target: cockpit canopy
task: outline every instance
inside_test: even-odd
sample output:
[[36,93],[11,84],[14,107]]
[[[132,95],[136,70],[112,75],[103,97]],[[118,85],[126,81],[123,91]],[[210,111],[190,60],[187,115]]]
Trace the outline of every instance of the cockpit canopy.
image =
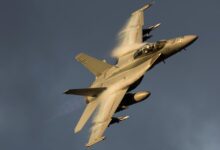
[[153,52],[155,52],[161,49],[165,46],[166,42],[165,40],[161,40],[163,41],[158,41],[154,43],[148,43],[145,45],[134,54],[134,59],[143,55],[149,54]]

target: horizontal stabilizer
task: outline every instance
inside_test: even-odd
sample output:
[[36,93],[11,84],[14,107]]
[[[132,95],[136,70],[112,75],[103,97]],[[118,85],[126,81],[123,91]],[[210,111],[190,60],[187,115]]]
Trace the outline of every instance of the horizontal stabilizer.
[[70,89],[64,92],[66,94],[79,95],[84,96],[88,96],[95,97],[99,95],[101,93],[107,88],[103,87],[101,88],[92,88],[78,89]]

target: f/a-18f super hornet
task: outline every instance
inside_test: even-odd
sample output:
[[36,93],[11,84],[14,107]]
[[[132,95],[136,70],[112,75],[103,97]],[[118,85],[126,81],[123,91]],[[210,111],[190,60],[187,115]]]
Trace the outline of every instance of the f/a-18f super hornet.
[[104,60],[99,60],[83,53],[78,54],[75,58],[87,68],[91,73],[95,75],[95,80],[89,88],[81,89],[71,89],[66,91],[65,94],[72,94],[85,96],[87,105],[78,123],[75,128],[75,133],[80,131],[91,116],[96,111],[94,117],[89,140],[86,146],[89,147],[105,139],[104,134],[106,128],[115,123],[128,119],[130,116],[115,117],[114,114],[125,109],[129,106],[140,102],[146,99],[150,96],[150,92],[146,91],[141,91],[134,93],[130,92],[138,86],[143,78],[145,73],[157,64],[180,51],[194,42],[198,37],[195,35],[187,35],[171,39],[154,42],[146,42],[151,36],[150,32],[159,27],[160,23],[148,28],[144,28],[144,10],[148,9],[153,4],[146,4],[145,6],[132,13],[131,16],[126,24],[119,33],[119,42],[112,54],[117,59],[117,63],[114,65],[109,64]]

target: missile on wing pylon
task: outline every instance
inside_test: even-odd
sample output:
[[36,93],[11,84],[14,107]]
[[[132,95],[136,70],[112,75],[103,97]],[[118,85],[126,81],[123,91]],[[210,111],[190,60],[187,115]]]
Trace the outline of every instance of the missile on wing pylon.
[[130,117],[128,116],[123,116],[121,117],[112,117],[112,119],[109,125],[109,126],[113,124],[118,123],[122,121],[126,120]]
[[151,34],[150,33],[150,32],[157,28],[162,24],[160,23],[157,24],[152,26],[151,26],[145,29],[143,29],[143,36]]
[[151,33],[150,32],[157,28],[162,24],[160,23],[157,24],[152,26],[151,26],[147,28],[143,29],[143,42],[151,38],[153,36],[149,34]]

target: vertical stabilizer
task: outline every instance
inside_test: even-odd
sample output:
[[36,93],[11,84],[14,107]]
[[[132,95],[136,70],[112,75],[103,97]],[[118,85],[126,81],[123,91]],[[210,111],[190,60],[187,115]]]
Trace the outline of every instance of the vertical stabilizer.
[[102,73],[108,69],[109,69],[113,66],[105,62],[92,57],[87,55],[83,53],[81,53],[79,54],[74,58],[79,62],[82,63],[88,70],[96,76],[98,76]]

